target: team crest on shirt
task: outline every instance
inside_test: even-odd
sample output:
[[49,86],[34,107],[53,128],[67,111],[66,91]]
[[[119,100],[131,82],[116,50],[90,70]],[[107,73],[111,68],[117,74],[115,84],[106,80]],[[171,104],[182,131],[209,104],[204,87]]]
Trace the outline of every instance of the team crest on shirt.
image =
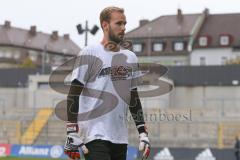
[[113,81],[120,80],[125,80],[129,78],[131,75],[132,77],[132,68],[128,66],[111,66],[113,67],[109,67],[101,69],[100,73],[98,77],[111,76],[111,78]]

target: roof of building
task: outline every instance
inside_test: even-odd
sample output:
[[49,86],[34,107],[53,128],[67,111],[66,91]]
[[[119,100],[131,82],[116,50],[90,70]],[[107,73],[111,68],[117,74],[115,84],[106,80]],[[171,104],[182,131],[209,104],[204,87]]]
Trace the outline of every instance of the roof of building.
[[204,36],[210,36],[211,40],[211,43],[208,45],[214,47],[219,46],[219,38],[220,36],[225,34],[230,35],[234,38],[233,40],[233,44],[231,45],[238,46],[240,45],[240,29],[239,31],[240,25],[240,13],[236,14],[211,14],[206,17],[204,24],[200,30],[199,32],[199,36],[203,35]]
[[[126,33],[126,38],[133,41],[133,43],[142,43],[143,49],[141,55],[150,55],[155,56],[160,55],[170,55],[179,54],[179,50],[175,50],[175,45],[174,47],[175,42],[182,42],[183,48],[181,51],[181,55],[185,55],[190,52],[194,41],[193,41],[197,34],[205,18],[208,13],[208,9],[205,9],[203,13],[197,14],[182,14],[181,9],[178,9],[177,15],[171,15],[161,16],[151,21],[145,20],[140,20],[140,26],[135,29]],[[154,41],[163,43],[163,48],[161,52],[153,51],[152,44]]]
[[178,20],[178,16],[176,15],[171,15],[161,16],[153,20],[142,26],[140,26],[133,30],[128,32],[126,35],[127,38],[149,37],[172,37],[185,36],[189,36],[197,20],[201,14],[187,14],[182,16],[182,21],[179,22]]
[[59,36],[57,31],[55,31],[51,34],[41,33],[43,32],[37,31],[36,30],[36,26],[32,26],[29,30],[19,28],[11,26],[11,22],[7,21],[6,21],[4,25],[0,25],[0,45],[5,46],[9,46],[25,48],[42,51],[46,51],[52,53],[70,55],[77,55],[80,50],[79,46],[76,44],[70,39],[68,33],[63,36]]

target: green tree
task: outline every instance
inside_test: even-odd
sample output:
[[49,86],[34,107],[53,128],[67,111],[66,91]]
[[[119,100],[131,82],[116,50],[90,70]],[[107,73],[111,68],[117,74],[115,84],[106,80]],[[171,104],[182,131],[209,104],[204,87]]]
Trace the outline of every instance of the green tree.
[[25,58],[23,62],[22,63],[21,65],[20,63],[20,67],[25,68],[36,68],[36,64],[29,58],[31,57],[26,57],[28,58]]

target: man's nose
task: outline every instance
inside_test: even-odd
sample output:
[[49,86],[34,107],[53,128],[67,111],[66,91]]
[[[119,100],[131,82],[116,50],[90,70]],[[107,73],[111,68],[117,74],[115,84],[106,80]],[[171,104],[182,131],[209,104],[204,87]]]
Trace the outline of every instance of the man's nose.
[[125,25],[122,25],[121,28],[121,30],[125,32],[126,28]]

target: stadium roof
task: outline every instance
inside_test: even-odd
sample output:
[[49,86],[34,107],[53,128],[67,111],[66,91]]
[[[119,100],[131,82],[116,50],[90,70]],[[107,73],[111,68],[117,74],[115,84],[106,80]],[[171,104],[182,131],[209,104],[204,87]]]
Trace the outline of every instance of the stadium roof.
[[[240,70],[240,66],[238,65],[229,65],[225,66],[169,66],[168,69],[169,69],[166,75],[163,76],[166,76],[173,81],[175,86],[239,86],[240,84],[240,75],[236,74]],[[0,81],[0,86],[3,87],[27,87],[28,83],[28,76],[31,75],[35,75],[41,73],[41,69],[30,69],[16,68],[13,68],[9,69],[0,69],[0,75],[2,75]],[[47,69],[46,73],[48,74],[50,73],[50,69]]]

